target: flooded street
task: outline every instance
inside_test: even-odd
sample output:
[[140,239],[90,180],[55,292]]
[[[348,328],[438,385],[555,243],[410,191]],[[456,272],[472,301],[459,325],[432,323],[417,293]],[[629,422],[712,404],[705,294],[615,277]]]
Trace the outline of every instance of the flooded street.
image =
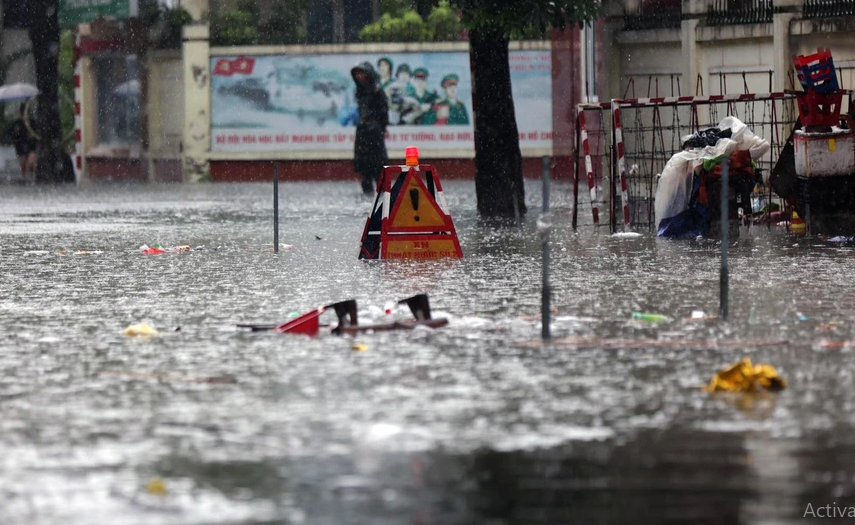
[[[478,221],[473,181],[444,181],[445,193],[465,257],[461,260],[368,263],[357,260],[359,241],[371,204],[354,182],[280,184],[280,241],[293,247],[273,254],[271,184],[97,185],[85,188],[1,187],[0,203],[0,524],[304,524],[741,523],[812,523],[808,505],[846,512],[855,505],[855,293],[855,246],[793,236],[778,227],[744,229],[730,247],[730,321],[691,320],[693,310],[716,316],[719,302],[719,246],[714,242],[616,236],[590,226],[590,208],[581,207],[579,232],[570,229],[572,186],[563,182],[552,186],[554,225],[551,240],[553,343],[540,344],[541,245],[535,228],[542,190],[539,181],[527,181],[528,216],[520,229],[483,225]],[[317,337],[239,331],[236,323],[280,323],[293,313],[352,297],[358,301],[360,322],[383,322],[386,302],[428,292],[434,316],[450,319],[447,328]],[[790,386],[776,395],[708,394],[701,389],[716,371],[744,357],[774,365]],[[125,337],[124,328],[143,321],[161,331],[155,338]],[[141,244],[198,249],[143,256]],[[659,323],[632,321],[632,312],[659,313],[670,319]]]

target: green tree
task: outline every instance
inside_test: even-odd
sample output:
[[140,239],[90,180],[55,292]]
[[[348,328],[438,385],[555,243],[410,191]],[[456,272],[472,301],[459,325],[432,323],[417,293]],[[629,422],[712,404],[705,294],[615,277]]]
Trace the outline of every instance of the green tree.
[[433,7],[425,21],[416,10],[408,9],[406,2],[399,0],[394,0],[382,3],[383,14],[377,21],[364,27],[359,34],[360,40],[364,42],[399,42],[442,41],[459,40],[463,29],[459,16],[456,11],[447,0],[443,0]]
[[263,13],[259,8],[256,0],[242,0],[236,7],[221,13],[215,13],[211,18],[211,40],[214,45],[230,46],[245,45],[283,45],[305,43],[306,36],[302,21],[306,9],[311,0],[302,0],[278,1],[273,3],[269,12]]
[[464,24],[469,30],[473,83],[473,110],[475,114],[476,184],[477,207],[481,217],[510,218],[526,213],[521,156],[511,88],[508,49],[508,41],[536,31],[543,34],[550,28],[565,29],[566,25],[580,24],[593,20],[600,14],[600,3],[596,0],[528,0],[524,2],[513,0],[454,0],[462,10]]
[[301,20],[310,0],[296,0],[280,1],[273,4],[272,11],[266,19],[262,20],[259,26],[259,43],[267,45],[281,45],[296,44],[305,41],[306,36],[304,27],[299,21]]
[[463,31],[463,26],[459,15],[457,9],[453,8],[447,0],[441,0],[430,12],[425,21],[423,39],[429,41],[450,41],[459,40]]
[[249,45],[257,45],[261,39],[261,34],[259,30],[259,14],[257,5],[254,0],[242,0],[236,7],[221,14],[215,14],[211,20],[211,40],[214,45],[230,46]]

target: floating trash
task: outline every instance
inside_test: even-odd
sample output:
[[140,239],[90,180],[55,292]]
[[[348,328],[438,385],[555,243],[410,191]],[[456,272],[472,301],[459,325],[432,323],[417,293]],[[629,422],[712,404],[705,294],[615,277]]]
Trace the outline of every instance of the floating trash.
[[126,336],[131,336],[133,337],[138,336],[145,337],[158,335],[159,333],[155,328],[151,326],[144,322],[132,325],[131,325],[124,329],[123,334]]
[[364,344],[357,343],[352,346],[352,350],[362,352],[362,351],[366,351],[368,348],[368,346]]
[[167,493],[166,485],[163,479],[158,477],[154,477],[146,483],[145,490],[147,493],[156,495],[161,496],[165,496]]
[[777,374],[776,370],[773,366],[766,364],[753,365],[749,358],[745,358],[730,367],[720,371],[716,374],[705,388],[706,392],[753,392],[766,390],[771,391],[777,391],[787,387],[787,382]]
[[154,246],[150,247],[146,245],[142,245],[139,249],[141,253],[146,255],[157,254],[161,254],[166,253],[166,250],[162,248],[159,244],[155,244]]
[[660,314],[652,313],[636,312],[632,312],[632,319],[635,320],[647,322],[662,322],[670,320],[667,316]]

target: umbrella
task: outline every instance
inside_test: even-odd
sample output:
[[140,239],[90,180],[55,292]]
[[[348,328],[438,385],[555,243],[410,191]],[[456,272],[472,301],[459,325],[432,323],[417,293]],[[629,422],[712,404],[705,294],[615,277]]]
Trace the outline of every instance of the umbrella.
[[116,88],[112,90],[112,94],[119,96],[126,96],[131,97],[138,96],[140,91],[140,84],[138,80],[131,80],[123,83],[117,86]]
[[6,85],[0,86],[0,102],[4,102],[30,99],[38,93],[38,89],[33,85],[25,83],[13,83]]

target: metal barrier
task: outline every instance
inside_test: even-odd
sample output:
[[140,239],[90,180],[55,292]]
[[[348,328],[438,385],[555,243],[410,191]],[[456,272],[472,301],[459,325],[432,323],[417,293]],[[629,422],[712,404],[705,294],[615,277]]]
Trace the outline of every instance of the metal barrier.
[[[616,99],[608,103],[579,105],[577,109],[577,188],[580,175],[587,178],[594,226],[600,226],[599,209],[606,208],[611,232],[617,230],[618,217],[622,219],[625,229],[655,229],[654,200],[657,178],[672,155],[682,150],[683,137],[717,124],[726,116],[734,116],[746,124],[751,131],[768,141],[772,147],[767,155],[755,162],[765,175],[770,172],[796,123],[798,115],[794,93],[780,93]],[[578,189],[574,193],[573,227],[577,227]]]

